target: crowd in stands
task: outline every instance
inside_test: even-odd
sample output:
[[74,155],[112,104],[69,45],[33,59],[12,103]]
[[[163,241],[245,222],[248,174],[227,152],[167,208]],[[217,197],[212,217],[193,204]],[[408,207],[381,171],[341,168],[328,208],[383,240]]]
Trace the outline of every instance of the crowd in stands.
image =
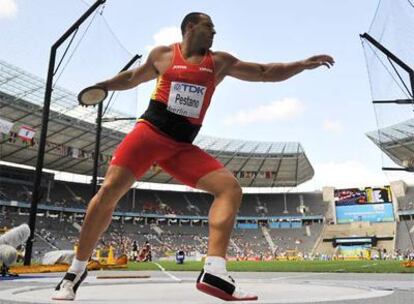
[[[189,192],[157,191],[151,190],[131,189],[120,201],[115,211],[134,212],[138,212],[146,214],[162,214],[207,216],[209,207],[213,200],[213,196],[207,193]],[[305,214],[310,215],[324,215],[329,205],[322,202],[322,195],[319,191],[312,193],[298,193],[250,194],[244,194],[242,205],[239,211],[240,216],[298,215],[300,215],[304,213],[300,207],[302,201],[306,202]],[[55,181],[42,188],[41,194],[41,204],[51,205],[57,207],[85,209],[91,195],[91,186],[87,184],[69,182]],[[0,199],[24,202],[29,203],[32,197],[31,186],[8,182],[2,182],[0,189]]]
[[[134,260],[142,261],[173,256],[180,249],[188,256],[203,255],[207,252],[208,230],[206,223],[201,221],[197,223],[149,220],[147,224],[130,219],[123,221],[115,217],[113,222],[102,238],[98,248],[104,250],[113,247],[116,251],[116,255],[127,254]],[[311,233],[305,231],[305,227],[291,227],[287,229],[268,229],[276,248],[272,248],[259,227],[252,229],[234,229],[231,240],[228,254],[230,259],[247,260],[296,259],[309,259],[328,260],[342,257],[335,255],[310,254],[324,225],[315,223],[309,226]],[[140,212],[145,214],[180,215],[191,215],[206,216],[213,197],[205,193],[187,193],[166,191],[130,190],[118,205],[117,211]],[[329,204],[322,202],[322,194],[318,192],[312,193],[258,194],[245,194],[239,216],[274,216],[325,215]],[[82,223],[82,216],[68,213],[54,214],[44,213],[38,215],[34,251],[35,256],[39,257],[48,251],[57,249],[73,249],[79,235],[79,228]],[[54,181],[50,189],[43,188],[42,204],[61,207],[85,209],[90,193],[90,185]],[[0,188],[0,200],[26,202],[30,202],[32,193],[29,185],[19,185],[15,183],[1,183]],[[397,238],[397,249],[393,252],[372,252],[371,259],[393,259],[414,258],[414,252],[409,239]],[[14,227],[28,220],[28,210],[0,206],[0,227]],[[407,196],[402,205],[403,210],[413,208],[414,196]],[[414,221],[409,221],[409,228],[414,226]],[[409,236],[411,232],[402,232],[398,233]]]
[[[173,225],[163,225],[151,228],[150,225],[141,225],[130,222],[122,224],[118,221],[114,221],[102,238],[97,248],[104,251],[113,246],[116,256],[126,254],[132,259],[139,261],[147,261],[153,258],[156,259],[174,256],[178,250],[184,251],[187,256],[202,255],[207,252],[208,232],[207,226]],[[270,229],[277,251],[272,250],[259,229],[234,229],[228,254],[228,259],[243,260],[269,260],[278,259],[289,260],[293,259],[316,260],[342,259],[341,255],[333,255],[311,254],[314,237],[308,237],[303,228],[299,229]],[[78,239],[78,232],[73,226],[73,218],[67,217],[63,219],[43,217],[38,220],[38,232],[35,237],[34,252],[35,257],[39,259],[48,251],[59,249],[73,249]],[[409,258],[414,259],[414,252],[412,248],[397,249],[393,252],[380,252],[372,250],[371,259],[400,260]],[[22,215],[3,209],[0,213],[0,226],[14,227],[27,221],[27,215]],[[138,249],[138,254],[133,252],[134,241]],[[310,239],[310,246],[302,247]],[[151,249],[146,252],[142,250],[147,248],[148,243]],[[315,230],[321,229],[316,225]]]

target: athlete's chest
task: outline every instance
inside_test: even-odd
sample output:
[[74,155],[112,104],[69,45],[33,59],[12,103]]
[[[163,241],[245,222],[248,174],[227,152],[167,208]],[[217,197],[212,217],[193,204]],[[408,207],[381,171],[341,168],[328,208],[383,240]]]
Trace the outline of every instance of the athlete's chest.
[[198,56],[197,55],[184,58],[178,50],[164,55],[155,65],[159,73],[163,78],[167,78],[181,80],[187,80],[191,79],[204,82],[208,82],[215,77],[214,59],[212,55]]
[[172,80],[181,81],[190,81],[198,83],[206,83],[211,82],[214,78],[214,69],[213,65],[208,63],[204,63],[192,65],[178,62],[179,63],[174,63],[168,68],[164,74],[164,76]]

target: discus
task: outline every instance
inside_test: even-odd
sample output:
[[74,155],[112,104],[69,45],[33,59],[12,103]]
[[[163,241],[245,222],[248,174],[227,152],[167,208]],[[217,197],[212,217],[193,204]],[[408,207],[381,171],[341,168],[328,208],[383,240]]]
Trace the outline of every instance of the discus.
[[106,98],[108,94],[108,90],[102,86],[100,85],[93,85],[82,90],[78,95],[78,100],[80,105],[85,106],[94,106],[100,103]]

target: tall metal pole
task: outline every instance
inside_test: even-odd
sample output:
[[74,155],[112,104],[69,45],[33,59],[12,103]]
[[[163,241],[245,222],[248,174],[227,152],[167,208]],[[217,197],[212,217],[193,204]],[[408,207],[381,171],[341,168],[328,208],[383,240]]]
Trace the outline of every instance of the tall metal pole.
[[94,196],[97,191],[97,181],[98,169],[99,157],[100,145],[102,126],[103,105],[102,101],[98,106],[96,124],[96,133],[95,144],[93,164],[93,172],[91,184],[91,198]]
[[[98,106],[97,116],[96,123],[97,124],[96,129],[95,151],[94,152],[94,162],[92,179],[91,184],[91,197],[93,197],[97,191],[97,181],[99,162],[99,156],[100,146],[102,127],[103,106],[103,102],[102,101]],[[136,55],[121,69],[120,73],[127,70],[134,64],[136,60],[140,59],[143,55]],[[113,94],[112,94],[110,99],[112,98]]]
[[40,197],[41,183],[46,141],[50,108],[51,99],[53,88],[53,77],[55,73],[55,63],[57,50],[64,41],[102,4],[106,2],[106,0],[97,0],[51,47],[46,86],[42,117],[42,127],[39,142],[36,170],[32,194],[32,198],[29,221],[30,232],[30,236],[26,244],[24,261],[24,265],[30,265],[31,263],[32,250],[36,221],[37,208]]

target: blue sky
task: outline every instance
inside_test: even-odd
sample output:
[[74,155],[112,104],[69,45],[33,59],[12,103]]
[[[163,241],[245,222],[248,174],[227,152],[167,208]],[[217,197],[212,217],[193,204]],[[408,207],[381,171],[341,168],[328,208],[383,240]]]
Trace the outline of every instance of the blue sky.
[[[332,55],[337,63],[331,71],[325,68],[305,72],[287,81],[278,83],[249,83],[227,78],[217,89],[201,133],[206,135],[267,141],[297,141],[302,144],[316,172],[314,179],[305,185],[305,189],[318,188],[325,185],[342,186],[356,186],[381,185],[395,179],[402,178],[412,184],[412,176],[407,174],[385,174],[381,171],[382,157],[375,145],[368,140],[364,133],[377,128],[371,98],[367,73],[359,35],[368,29],[377,6],[378,0],[366,0],[332,1],[327,0],[253,1],[160,1],[108,0],[103,15],[106,21],[98,16],[94,29],[86,34],[86,47],[80,46],[73,65],[69,65],[59,84],[75,91],[85,86],[111,76],[135,53],[143,54],[145,59],[151,46],[169,43],[179,38],[178,27],[184,15],[191,11],[201,11],[209,14],[215,24],[217,33],[212,50],[228,51],[243,60],[262,62],[287,62],[303,59],[312,55],[324,53]],[[70,0],[36,0],[0,0],[0,59],[6,61],[41,77],[46,76],[50,46],[80,15],[92,1]],[[155,83],[151,82],[123,95],[114,107],[126,113],[141,113],[145,108]]]

